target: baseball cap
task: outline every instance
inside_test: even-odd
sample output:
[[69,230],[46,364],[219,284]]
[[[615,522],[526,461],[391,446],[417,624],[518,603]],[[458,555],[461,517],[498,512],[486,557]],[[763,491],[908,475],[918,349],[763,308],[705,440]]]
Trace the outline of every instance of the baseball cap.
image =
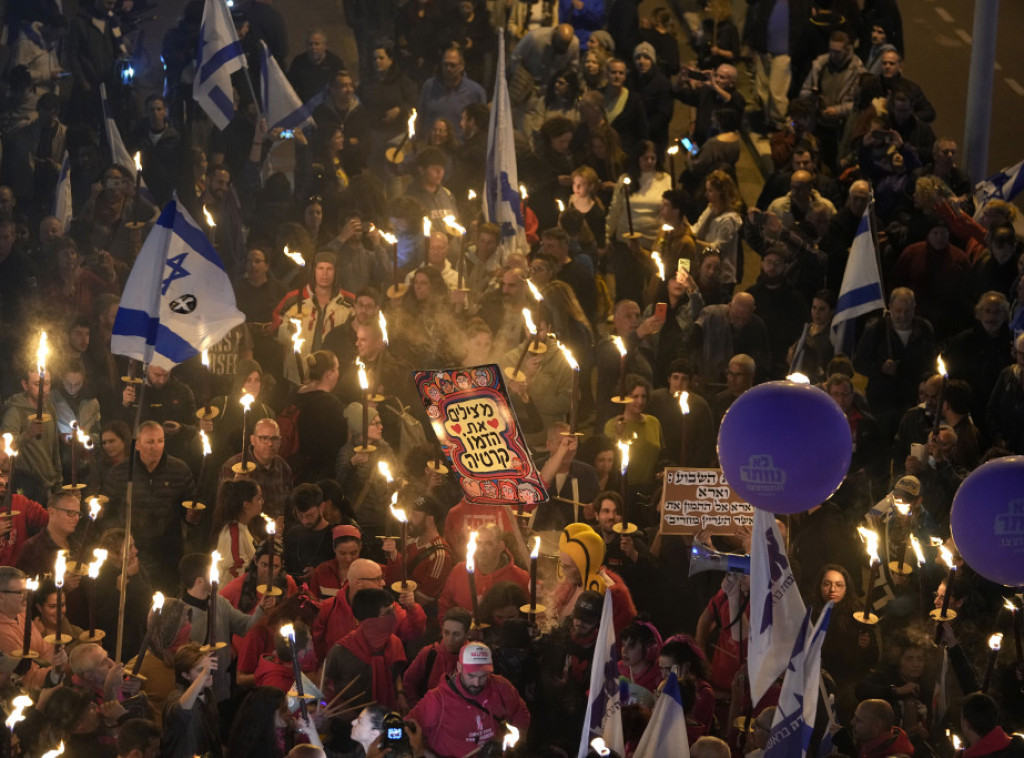
[[332,540],[335,545],[339,540],[347,538],[353,538],[361,540],[362,536],[361,533],[357,527],[349,525],[338,525],[333,528],[332,533]]
[[921,488],[921,484],[918,478],[912,475],[907,475],[900,478],[896,483],[892,491],[893,496],[900,496],[912,498],[917,498],[920,494]]
[[491,651],[486,645],[476,642],[468,642],[461,648],[459,660],[462,665],[463,671],[470,673],[478,673],[482,672],[493,673],[493,664]]
[[592,623],[598,621],[602,615],[604,597],[595,591],[587,590],[580,594],[576,601],[572,616],[586,622]]

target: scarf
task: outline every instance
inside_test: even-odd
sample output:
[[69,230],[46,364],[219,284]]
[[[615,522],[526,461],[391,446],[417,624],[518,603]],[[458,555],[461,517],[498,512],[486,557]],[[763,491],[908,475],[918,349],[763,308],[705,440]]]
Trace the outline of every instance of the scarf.
[[394,708],[396,704],[396,697],[392,673],[396,663],[406,663],[406,657],[401,641],[391,633],[397,621],[392,613],[387,616],[368,619],[361,622],[357,628],[346,635],[337,643],[349,650],[365,663],[370,665],[372,674],[371,695],[372,699],[389,708]]
[[607,121],[610,124],[621,115],[624,110],[628,100],[629,90],[623,86],[614,102],[609,102],[607,95],[605,101],[606,106],[605,108]]

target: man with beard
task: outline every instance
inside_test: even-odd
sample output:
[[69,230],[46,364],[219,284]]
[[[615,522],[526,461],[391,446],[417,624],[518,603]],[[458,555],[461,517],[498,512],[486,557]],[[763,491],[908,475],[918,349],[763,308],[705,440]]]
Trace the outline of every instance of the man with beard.
[[[232,186],[232,172],[224,163],[210,167],[206,188],[200,204],[210,212],[217,226],[204,228],[208,238],[213,241],[227,272],[232,278],[243,274],[246,260],[240,201]],[[200,220],[200,225],[204,227],[204,222]]]
[[394,539],[384,539],[383,548],[388,557],[388,563],[385,569],[385,579],[389,586],[403,577],[407,571],[408,578],[416,583],[416,599],[424,608],[429,620],[436,619],[436,602],[444,588],[448,576],[455,564],[454,553],[438,530],[444,524],[444,508],[440,502],[428,495],[416,498],[408,510],[409,534],[414,540],[405,546],[404,553],[400,556]]
[[500,739],[506,731],[506,724],[512,724],[524,735],[529,728],[531,717],[525,702],[508,680],[493,673],[493,662],[490,648],[481,643],[471,641],[462,648],[457,666],[457,673],[438,684],[410,712],[408,717],[421,725],[428,747],[437,755],[464,755],[496,737]]
[[761,262],[761,273],[756,283],[746,291],[754,297],[757,312],[768,330],[770,351],[773,361],[768,375],[774,379],[784,378],[789,372],[786,359],[788,347],[798,339],[802,328],[809,315],[809,307],[801,294],[795,290],[786,277],[785,247],[774,245],[765,252]]
[[853,46],[847,31],[837,30],[831,33],[828,52],[816,57],[801,89],[799,97],[818,100],[818,135],[821,142],[823,163],[831,169],[835,165],[837,141],[847,116],[852,112],[860,75],[866,72],[860,58],[853,55]]
[[403,682],[408,703],[413,706],[433,687],[452,674],[456,672],[460,650],[468,638],[469,631],[472,625],[472,614],[464,609],[456,607],[451,609],[445,614],[441,627],[441,640],[421,649],[403,675]]

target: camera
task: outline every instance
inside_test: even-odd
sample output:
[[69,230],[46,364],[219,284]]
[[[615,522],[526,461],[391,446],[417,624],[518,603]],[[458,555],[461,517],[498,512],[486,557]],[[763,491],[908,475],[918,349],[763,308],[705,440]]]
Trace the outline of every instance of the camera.
[[691,79],[697,81],[708,81],[710,77],[707,73],[697,70],[691,70],[693,69],[687,71],[687,76]]
[[397,712],[392,712],[383,718],[382,727],[382,735],[380,739],[380,748],[385,749],[390,748],[397,749],[400,754],[402,750],[411,751],[411,747],[408,735],[406,729],[406,723]]

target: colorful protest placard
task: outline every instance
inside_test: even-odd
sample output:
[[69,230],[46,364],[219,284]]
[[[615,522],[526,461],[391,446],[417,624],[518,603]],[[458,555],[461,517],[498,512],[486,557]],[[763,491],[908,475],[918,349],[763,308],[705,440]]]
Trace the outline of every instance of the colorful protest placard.
[[735,494],[729,486],[721,469],[700,469],[666,468],[661,506],[661,533],[666,534],[693,534],[703,529],[707,530],[713,535],[735,534],[743,527],[753,526],[754,507]]
[[466,368],[414,372],[413,377],[435,434],[447,454],[467,500],[472,503],[499,505],[530,505],[548,500],[548,496],[521,433],[498,366],[493,364]]

